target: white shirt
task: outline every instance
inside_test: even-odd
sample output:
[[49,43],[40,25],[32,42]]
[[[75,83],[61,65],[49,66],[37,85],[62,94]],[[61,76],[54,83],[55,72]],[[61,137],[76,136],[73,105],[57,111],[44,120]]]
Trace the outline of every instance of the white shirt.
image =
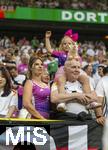
[[11,106],[15,106],[18,107],[18,97],[16,92],[12,91],[8,96],[3,97],[1,96],[3,92],[0,93],[0,115],[7,115],[8,111],[9,111],[9,107]]
[[[85,106],[77,102],[70,101],[66,103],[66,108],[67,110],[65,111],[70,112],[76,114],[77,114],[83,111],[87,113],[89,112],[87,111]],[[76,82],[71,83],[73,82],[66,82],[65,88],[67,92],[67,93],[71,93],[77,91],[75,92],[82,93],[83,93],[82,88],[82,84],[81,86],[80,82],[76,81]]]
[[93,76],[94,82],[95,80],[95,84],[96,86],[101,78],[101,75],[100,77],[97,71]]
[[103,105],[104,106],[103,109],[103,114],[106,116],[108,116],[108,76],[107,75],[103,77],[102,77],[98,83],[96,87],[96,92],[97,96],[104,98]]
[[95,89],[97,96],[105,98],[104,97],[104,89],[102,79],[100,79],[96,87],[96,91]]
[[25,75],[19,74],[18,73],[17,77],[14,78],[14,80],[18,82],[20,84],[22,84],[25,79],[26,79]]

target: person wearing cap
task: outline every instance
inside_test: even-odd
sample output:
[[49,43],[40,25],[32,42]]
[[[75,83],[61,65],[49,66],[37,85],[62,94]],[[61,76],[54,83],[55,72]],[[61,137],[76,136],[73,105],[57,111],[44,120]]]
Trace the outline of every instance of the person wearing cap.
[[87,62],[89,63],[93,63],[94,61],[94,59],[95,53],[93,49],[88,49],[86,53],[87,57]]
[[95,53],[93,49],[89,48],[88,50],[87,48],[86,57],[86,61],[82,62],[82,66],[84,67],[85,65],[92,64],[93,70],[92,74],[93,73],[94,75],[96,73],[97,63],[94,61]]
[[95,54],[94,50],[90,48],[88,49],[86,54],[90,56],[94,56]]

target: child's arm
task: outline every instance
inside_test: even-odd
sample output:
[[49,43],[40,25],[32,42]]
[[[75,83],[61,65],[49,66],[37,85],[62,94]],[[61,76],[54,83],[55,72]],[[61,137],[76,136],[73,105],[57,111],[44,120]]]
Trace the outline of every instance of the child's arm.
[[65,93],[65,87],[64,89],[66,81],[65,74],[64,74],[58,77],[58,84],[57,82],[58,88],[58,92],[61,93]]
[[79,76],[78,80],[82,85],[84,94],[85,93],[91,93],[91,90],[89,82],[89,78],[85,75],[84,76],[83,74]]
[[57,88],[59,93],[64,93],[65,89],[64,89],[66,81],[66,76],[64,71],[64,67],[62,66],[59,68],[58,69],[55,75],[54,82],[58,83],[57,84]]
[[45,36],[45,45],[48,51],[48,52],[52,54],[53,51],[51,46],[50,39],[51,35],[51,31],[46,31]]
[[[64,74],[58,77],[57,85],[58,91],[60,93],[65,93],[65,87],[64,89],[66,81],[65,74]],[[65,102],[62,102],[57,105],[57,110],[61,112],[67,111],[66,110],[66,106]]]

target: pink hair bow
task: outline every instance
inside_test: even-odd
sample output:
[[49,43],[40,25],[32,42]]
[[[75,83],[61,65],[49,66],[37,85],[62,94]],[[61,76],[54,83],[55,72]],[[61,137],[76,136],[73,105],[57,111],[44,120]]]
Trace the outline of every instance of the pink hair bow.
[[78,39],[78,33],[74,33],[73,35],[72,30],[73,29],[70,29],[66,31],[64,35],[70,37],[75,43]]

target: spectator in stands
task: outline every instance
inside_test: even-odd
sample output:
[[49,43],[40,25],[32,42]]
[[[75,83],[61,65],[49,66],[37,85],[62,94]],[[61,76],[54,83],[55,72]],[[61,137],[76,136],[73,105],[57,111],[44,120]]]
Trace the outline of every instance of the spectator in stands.
[[102,1],[104,0],[95,1],[85,0],[79,0],[81,1],[76,0],[72,0],[68,1],[64,0],[60,1],[62,0],[42,0],[44,1],[38,0],[25,1],[27,0],[20,1],[18,0],[12,1],[6,0],[4,1],[0,1],[1,10],[7,10],[12,11],[16,8],[14,7],[21,6],[30,7],[31,9],[31,7],[35,8],[33,7],[40,8],[53,8],[72,9],[70,8],[75,9],[81,9],[85,10],[83,9],[89,10],[87,9],[91,10],[106,11],[108,10],[108,4],[106,0]]
[[5,59],[2,60],[3,65],[5,65],[7,69],[8,69],[13,66],[16,66],[16,63],[13,57],[13,53],[7,50],[7,52],[5,54]]
[[100,79],[96,87],[96,92],[99,100],[102,104],[102,109],[100,110],[102,114],[100,115],[99,122],[101,120],[102,123],[104,123],[104,117],[108,116],[108,66],[106,67],[105,67],[103,71],[105,76]]
[[13,91],[11,87],[11,80],[8,70],[4,67],[0,67],[0,117],[6,118],[10,118],[14,116],[13,115],[16,110],[18,106],[18,99],[16,91]]
[[11,76],[12,82],[12,88],[16,90],[17,90],[18,94],[18,109],[20,110],[22,107],[22,102],[23,88],[24,84],[26,80],[26,76],[22,74],[18,74],[18,72],[17,67],[11,67],[9,70]]
[[39,45],[39,41],[35,35],[31,41],[31,44],[34,49],[37,49]]
[[[58,76],[64,75],[63,74],[63,66],[66,60],[68,55],[74,55],[70,57],[77,57],[75,58],[80,59],[78,55],[77,49],[78,47],[76,42],[78,38],[78,34],[77,33],[75,34],[72,33],[72,30],[68,30],[65,34],[62,40],[61,41],[59,48],[59,50],[53,50],[50,43],[51,31],[47,31],[45,35],[45,39],[46,47],[49,53],[51,53],[52,57],[54,57],[58,59],[58,65],[60,68],[58,72],[60,72],[57,74],[59,74]],[[66,79],[62,79],[62,83],[64,80]],[[58,79],[58,77],[56,78]]]
[[48,71],[47,68],[44,68],[42,76],[42,81],[45,83],[50,86],[50,76]]
[[25,45],[26,41],[27,42],[29,41],[25,38],[27,37],[24,37],[18,41],[17,44],[20,48],[24,45]]
[[80,9],[86,9],[86,6],[84,0],[82,0],[78,2],[79,8]]
[[85,62],[82,62],[83,67],[84,66],[88,64],[92,64],[93,66],[94,62],[94,59],[95,53],[93,49],[89,48],[89,50],[88,48],[86,54],[86,58]]
[[14,36],[11,36],[10,39],[10,47],[16,47],[16,40]]
[[10,43],[11,43],[9,38],[6,36],[4,36],[2,40],[1,38],[0,45],[1,47],[5,48],[9,48],[10,47]]
[[68,30],[65,34],[62,40],[61,41],[59,48],[59,50],[55,51],[57,50],[53,50],[50,43],[51,31],[47,31],[45,35],[45,41],[46,47],[49,53],[51,53],[53,57],[54,57],[58,58],[59,64],[59,66],[63,66],[67,58],[68,53],[72,51],[73,52],[75,56],[73,56],[79,58],[77,51],[77,47],[78,47],[76,42],[78,39],[78,35],[77,33],[75,34],[72,33],[72,30]]
[[[80,72],[80,63],[76,60],[68,60],[70,61],[66,61],[64,68],[66,74],[67,80],[67,81],[65,85],[65,91],[64,93],[60,93],[59,94],[58,89],[53,89],[52,87],[51,94],[51,100],[53,103],[66,102],[66,106],[67,108],[66,112],[59,112],[55,113],[55,118],[58,119],[72,120],[74,125],[74,123],[78,125],[82,123],[84,123],[88,125],[88,146],[95,147],[96,147],[99,149],[103,148],[102,147],[101,141],[102,135],[102,127],[97,124],[94,120],[92,120],[91,116],[87,110],[85,106],[85,104],[89,103],[93,98],[93,94],[92,93],[88,95],[88,94],[83,93],[82,88],[82,86],[78,80],[78,79]],[[99,112],[98,113],[98,115],[101,115]],[[93,92],[94,94],[94,91]]]
[[99,81],[104,75],[103,71],[105,67],[105,65],[103,64],[99,64],[98,67],[97,71],[93,76],[94,82],[95,80],[95,84],[96,86]]
[[28,70],[28,66],[29,58],[30,58],[28,54],[27,53],[25,54],[24,52],[21,56],[21,61],[18,66],[18,73],[21,74],[26,75]]
[[23,45],[22,45],[20,50],[22,54],[23,53],[28,53],[29,50],[32,49],[32,46],[31,46],[29,41],[27,40],[26,40]]
[[59,7],[59,3],[58,0],[50,0],[48,3],[48,7],[51,8],[58,8]]
[[98,66],[98,73],[100,77],[103,77],[104,75],[103,71],[105,67],[105,65],[101,64]]
[[[52,54],[52,56],[58,58],[58,63],[60,68],[57,73],[56,77],[55,77],[58,84],[59,93],[60,92],[64,91],[64,89],[63,88],[66,80],[65,78],[65,74],[63,68],[63,66],[67,58],[70,59],[78,59],[80,62],[81,60],[78,54],[78,46],[76,42],[78,39],[78,33],[73,34],[73,32],[70,28],[70,30],[66,31],[64,36],[60,44],[59,50],[57,51],[52,49],[50,43],[51,31],[47,31],[45,36],[46,46],[47,50],[48,48],[48,52]],[[84,90],[86,93],[90,93],[91,92],[90,89],[88,82],[88,78],[83,74],[81,75],[80,73],[79,80],[83,85]],[[62,105],[58,105],[61,107],[56,107],[60,110],[63,110],[63,108],[60,108],[64,106]],[[95,103],[94,107],[96,106],[97,108],[98,104]]]
[[43,2],[41,0],[37,0],[36,2],[35,0],[35,6],[38,8],[42,8],[43,6]]
[[106,54],[105,51],[99,50],[97,52],[96,50],[97,62],[98,64],[102,64],[104,59],[105,59]]
[[39,45],[39,46],[36,51],[37,56],[40,56],[38,55],[42,56],[47,54],[47,49],[45,48],[44,43],[41,42]]
[[78,1],[77,0],[73,0],[71,4],[71,8],[74,9],[78,9],[79,8],[78,3]]
[[[29,63],[29,80],[27,80],[24,87],[23,98],[23,102],[24,106],[29,112],[32,116],[32,118],[42,119],[49,118],[49,103],[50,89],[47,84],[46,85],[43,81],[42,83],[43,64],[43,63],[41,59],[36,57],[31,57]],[[33,97],[34,99],[32,103],[32,101]]]
[[86,73],[89,78],[90,81],[94,89],[95,89],[95,85],[96,87],[95,82],[92,76],[93,75],[92,72],[93,74],[93,69],[92,64],[87,64],[89,65],[86,65],[83,69]]

